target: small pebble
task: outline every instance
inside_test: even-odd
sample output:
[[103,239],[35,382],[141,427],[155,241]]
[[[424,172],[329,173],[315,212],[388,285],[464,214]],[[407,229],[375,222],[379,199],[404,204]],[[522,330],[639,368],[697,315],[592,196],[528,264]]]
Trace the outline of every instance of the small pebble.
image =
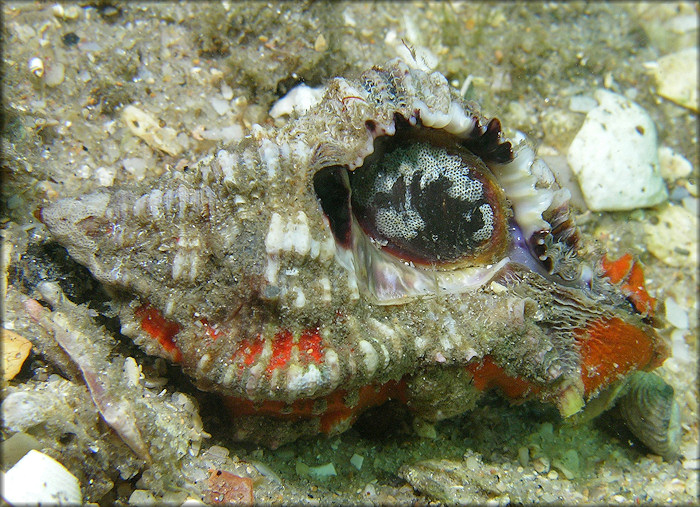
[[577,451],[573,449],[569,449],[562,455],[560,459],[557,459],[552,462],[552,466],[558,469],[566,478],[570,480],[574,478],[578,475],[580,466],[579,457]]
[[221,87],[221,92],[222,96],[225,100],[230,101],[233,97],[233,92],[232,88],[225,83],[223,83]]
[[337,475],[335,468],[332,462],[327,464],[321,465],[314,467],[309,467],[308,470],[309,474],[319,478],[323,478]]
[[0,455],[4,469],[8,469],[15,465],[20,459],[33,449],[37,450],[41,449],[41,443],[35,437],[23,432],[18,432],[0,443]]
[[544,456],[538,458],[533,461],[533,466],[534,470],[538,472],[539,474],[543,474],[549,472],[550,468],[550,461],[548,457]]
[[55,4],[52,8],[52,12],[55,17],[59,18],[63,18],[65,15],[65,11],[62,5],[58,4]]
[[315,42],[314,47],[315,51],[319,52],[323,52],[324,51],[328,48],[328,44],[323,34],[320,34],[317,38]]
[[100,166],[95,171],[94,176],[99,185],[105,187],[110,187],[114,183],[114,179],[116,175],[116,168],[112,167],[104,167]]
[[55,87],[59,85],[64,81],[65,75],[65,66],[60,62],[56,62],[51,65],[46,73],[45,78],[45,82],[47,86],[51,87]]
[[677,267],[689,265],[697,265],[698,259],[698,217],[683,206],[669,204],[656,215],[658,219],[655,223],[647,222],[643,224],[644,236],[644,241],[650,253],[667,265]]
[[220,99],[216,97],[211,97],[210,102],[216,113],[222,116],[230,112],[230,105],[228,101]]
[[693,459],[687,459],[682,462],[682,465],[684,469],[692,470],[696,470],[700,469],[700,460],[697,458]]
[[82,496],[79,481],[74,475],[59,462],[39,451],[32,449],[4,474],[2,498],[12,505],[57,505],[57,499],[61,499],[61,505],[82,504]]
[[465,464],[467,469],[472,470],[477,470],[480,466],[479,460],[474,456],[469,456],[466,460]]
[[150,491],[137,489],[133,491],[133,492],[129,498],[128,503],[132,505],[156,505],[156,499]]
[[61,39],[63,43],[66,47],[70,47],[75,45],[76,44],[80,41],[80,37],[73,32],[69,32],[65,34],[64,34]]
[[529,462],[529,452],[528,448],[523,446],[518,449],[518,460],[521,466],[526,468]]
[[135,158],[126,158],[122,160],[123,166],[126,171],[134,176],[137,180],[141,180],[145,177],[145,173],[148,166],[147,159],[134,157]]
[[681,199],[681,203],[685,209],[692,213],[696,215],[698,214],[698,199],[692,196],[688,196]]
[[675,186],[672,190],[669,195],[669,200],[675,203],[681,202],[684,197],[689,197],[689,192],[685,187],[679,186]]
[[677,362],[688,363],[693,362],[691,351],[685,339],[685,335],[687,330],[676,328],[671,333],[672,360]]
[[668,181],[672,181],[689,176],[692,172],[692,164],[684,157],[676,152],[668,146],[661,146],[658,151],[661,176]]
[[365,487],[362,493],[364,497],[369,498],[376,497],[377,495],[375,486],[372,483],[368,483]]
[[361,470],[363,464],[364,458],[364,457],[359,455],[355,453],[350,459],[350,463],[358,470]]
[[697,81],[698,63],[698,47],[693,47],[661,57],[653,70],[657,85],[657,94],[679,105],[695,112],[699,112],[698,103]]
[[413,428],[416,434],[422,438],[435,439],[437,438],[437,433],[434,425],[427,421],[419,417],[415,417],[413,420]]
[[675,327],[681,329],[687,329],[689,325],[688,316],[687,311],[676,302],[674,298],[668,297],[665,302],[666,312],[666,320]]
[[28,68],[31,73],[38,78],[43,77],[44,73],[44,64],[42,59],[38,57],[32,57],[28,62]]
[[80,7],[76,5],[73,5],[66,7],[64,13],[64,18],[70,20],[74,20],[80,17],[81,11]]
[[91,74],[86,70],[85,70],[78,72],[77,77],[78,79],[84,82],[89,82],[92,78]]
[[32,349],[32,343],[22,336],[10,330],[1,329],[2,341],[2,373],[4,381],[10,380],[16,376]]

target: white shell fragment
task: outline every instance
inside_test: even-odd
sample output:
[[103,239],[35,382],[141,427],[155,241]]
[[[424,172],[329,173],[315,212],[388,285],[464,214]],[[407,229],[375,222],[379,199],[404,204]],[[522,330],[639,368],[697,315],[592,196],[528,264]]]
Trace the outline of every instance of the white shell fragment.
[[641,107],[622,96],[605,90],[597,90],[594,96],[600,104],[588,113],[583,125],[569,147],[568,162],[577,177],[588,208],[594,211],[630,210],[655,205],[667,200],[667,191],[659,170],[656,129],[651,118]]
[[57,461],[47,455],[32,449],[3,476],[3,498],[12,505],[28,504],[75,505],[82,503],[82,496],[79,483],[76,477]]
[[182,151],[182,147],[175,139],[177,134],[174,129],[166,127],[161,127],[155,119],[149,114],[135,106],[129,105],[123,109],[122,117],[124,121],[133,134],[140,138],[153,148],[161,150],[173,156],[177,155]]
[[678,304],[674,298],[668,297],[665,301],[665,313],[666,319],[673,327],[680,329],[687,329],[689,326],[689,320],[687,312],[682,306]]
[[671,266],[684,266],[690,264],[698,264],[698,217],[683,206],[670,204],[657,214],[657,223],[645,222],[643,226],[644,236],[644,241],[650,253],[659,259],[665,264]]
[[276,102],[272,107],[269,113],[272,118],[278,118],[284,115],[290,115],[294,112],[301,115],[319,102],[325,92],[325,88],[313,88],[301,83],[293,88],[283,97]]
[[53,65],[49,66],[45,76],[45,82],[47,86],[51,87],[55,87],[59,85],[64,81],[65,77],[65,67],[63,63],[59,62],[55,62]]
[[690,176],[693,170],[692,164],[683,156],[667,146],[661,146],[658,151],[661,175],[666,181],[673,181]]
[[665,56],[659,59],[653,70],[657,86],[657,94],[679,105],[695,112],[699,112],[698,103],[698,47],[692,47]]

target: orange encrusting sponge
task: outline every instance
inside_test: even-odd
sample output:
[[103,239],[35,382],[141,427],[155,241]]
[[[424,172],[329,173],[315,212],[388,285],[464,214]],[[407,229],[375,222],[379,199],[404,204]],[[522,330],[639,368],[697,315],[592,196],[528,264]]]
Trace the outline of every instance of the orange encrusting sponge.
[[635,325],[628,323],[616,317],[598,319],[590,323],[584,328],[575,331],[580,348],[581,374],[586,396],[590,396],[635,369],[652,369],[660,365],[667,356],[667,352],[661,343],[657,343],[645,330]]
[[174,341],[174,338],[180,330],[180,326],[176,323],[165,319],[161,313],[155,308],[147,304],[139,307],[135,312],[135,316],[140,319],[141,328],[152,337],[158,341],[163,348],[170,356],[173,362],[181,362],[183,357],[181,351]]
[[480,361],[467,364],[466,369],[472,374],[474,387],[481,391],[496,387],[500,388],[504,395],[511,399],[525,399],[534,394],[538,393],[540,388],[528,380],[521,378],[508,375],[502,367],[495,363],[491,356],[487,355]]
[[607,255],[602,258],[602,267],[610,281],[614,284],[621,284],[620,288],[634,306],[639,313],[650,317],[653,316],[656,301],[648,293],[645,287],[645,283],[643,271],[639,263],[634,260],[631,254],[627,253],[615,261],[608,260]]
[[[318,399],[300,399],[288,404],[282,401],[265,400],[257,403],[244,398],[230,396],[224,397],[224,401],[233,416],[248,415],[264,415],[282,419],[294,420],[319,418],[319,431],[330,435],[336,427],[349,425],[366,409],[383,404],[390,399],[396,399],[405,403],[405,381],[389,381],[380,385],[367,385],[360,388],[355,396],[348,397],[348,391],[340,389]],[[323,412],[315,414],[314,407],[318,402],[324,402],[325,406]],[[352,402],[348,402],[348,398],[352,398]]]

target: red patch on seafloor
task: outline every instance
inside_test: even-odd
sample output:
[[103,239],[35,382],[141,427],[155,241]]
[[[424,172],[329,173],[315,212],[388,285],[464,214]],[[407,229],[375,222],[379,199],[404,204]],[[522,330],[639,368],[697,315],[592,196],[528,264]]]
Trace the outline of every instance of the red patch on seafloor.
[[[337,427],[344,424],[351,424],[363,412],[367,409],[382,404],[391,398],[406,403],[405,382],[401,380],[388,382],[378,386],[371,384],[360,388],[351,407],[346,404],[348,394],[347,390],[339,389],[324,397],[316,399],[305,398],[297,400],[289,404],[279,401],[268,400],[257,403],[247,399],[230,396],[223,397],[224,402],[234,417],[246,415],[263,415],[281,419],[289,419],[293,420],[318,418],[321,432],[329,434]],[[318,400],[325,401],[325,411],[321,413],[314,413],[314,406]]]
[[655,299],[650,296],[645,287],[645,283],[643,271],[639,263],[634,260],[631,254],[626,254],[616,260],[612,261],[605,256],[602,259],[602,267],[606,275],[613,284],[621,284],[620,289],[634,306],[637,311],[642,315],[653,316],[655,305]]
[[182,362],[182,352],[176,344],[174,338],[180,330],[180,326],[175,322],[169,321],[163,317],[159,310],[146,303],[135,310],[135,316],[140,319],[141,328],[152,337],[158,341],[164,349],[170,356],[173,362]]
[[497,387],[509,398],[514,399],[523,399],[539,392],[540,387],[534,384],[529,380],[507,374],[503,368],[494,362],[493,358],[487,354],[481,361],[469,363],[465,368],[472,374],[474,386],[481,391]]
[[596,319],[585,328],[575,330],[580,348],[582,379],[586,396],[589,396],[635,369],[652,369],[662,363],[667,353],[666,349],[642,329],[617,317]]
[[241,477],[227,471],[210,469],[209,471],[211,475],[208,479],[208,489],[204,492],[206,502],[210,504],[220,504],[253,505],[254,501],[253,490],[253,483],[251,479],[247,477]]

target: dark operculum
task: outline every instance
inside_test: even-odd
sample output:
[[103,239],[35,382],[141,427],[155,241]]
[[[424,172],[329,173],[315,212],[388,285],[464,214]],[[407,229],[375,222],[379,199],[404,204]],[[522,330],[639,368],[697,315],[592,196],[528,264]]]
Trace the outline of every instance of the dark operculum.
[[338,243],[349,248],[353,219],[377,247],[404,261],[420,266],[447,269],[490,263],[504,256],[509,244],[507,224],[510,213],[503,190],[476,152],[485,151],[484,156],[507,159],[512,156],[509,143],[488,142],[491,136],[500,132],[498,124],[491,125],[477,138],[464,139],[439,130],[418,125],[413,126],[399,116],[395,135],[378,136],[374,141],[374,150],[356,170],[350,171],[340,166],[329,166],[317,172],[314,178],[314,187]]

